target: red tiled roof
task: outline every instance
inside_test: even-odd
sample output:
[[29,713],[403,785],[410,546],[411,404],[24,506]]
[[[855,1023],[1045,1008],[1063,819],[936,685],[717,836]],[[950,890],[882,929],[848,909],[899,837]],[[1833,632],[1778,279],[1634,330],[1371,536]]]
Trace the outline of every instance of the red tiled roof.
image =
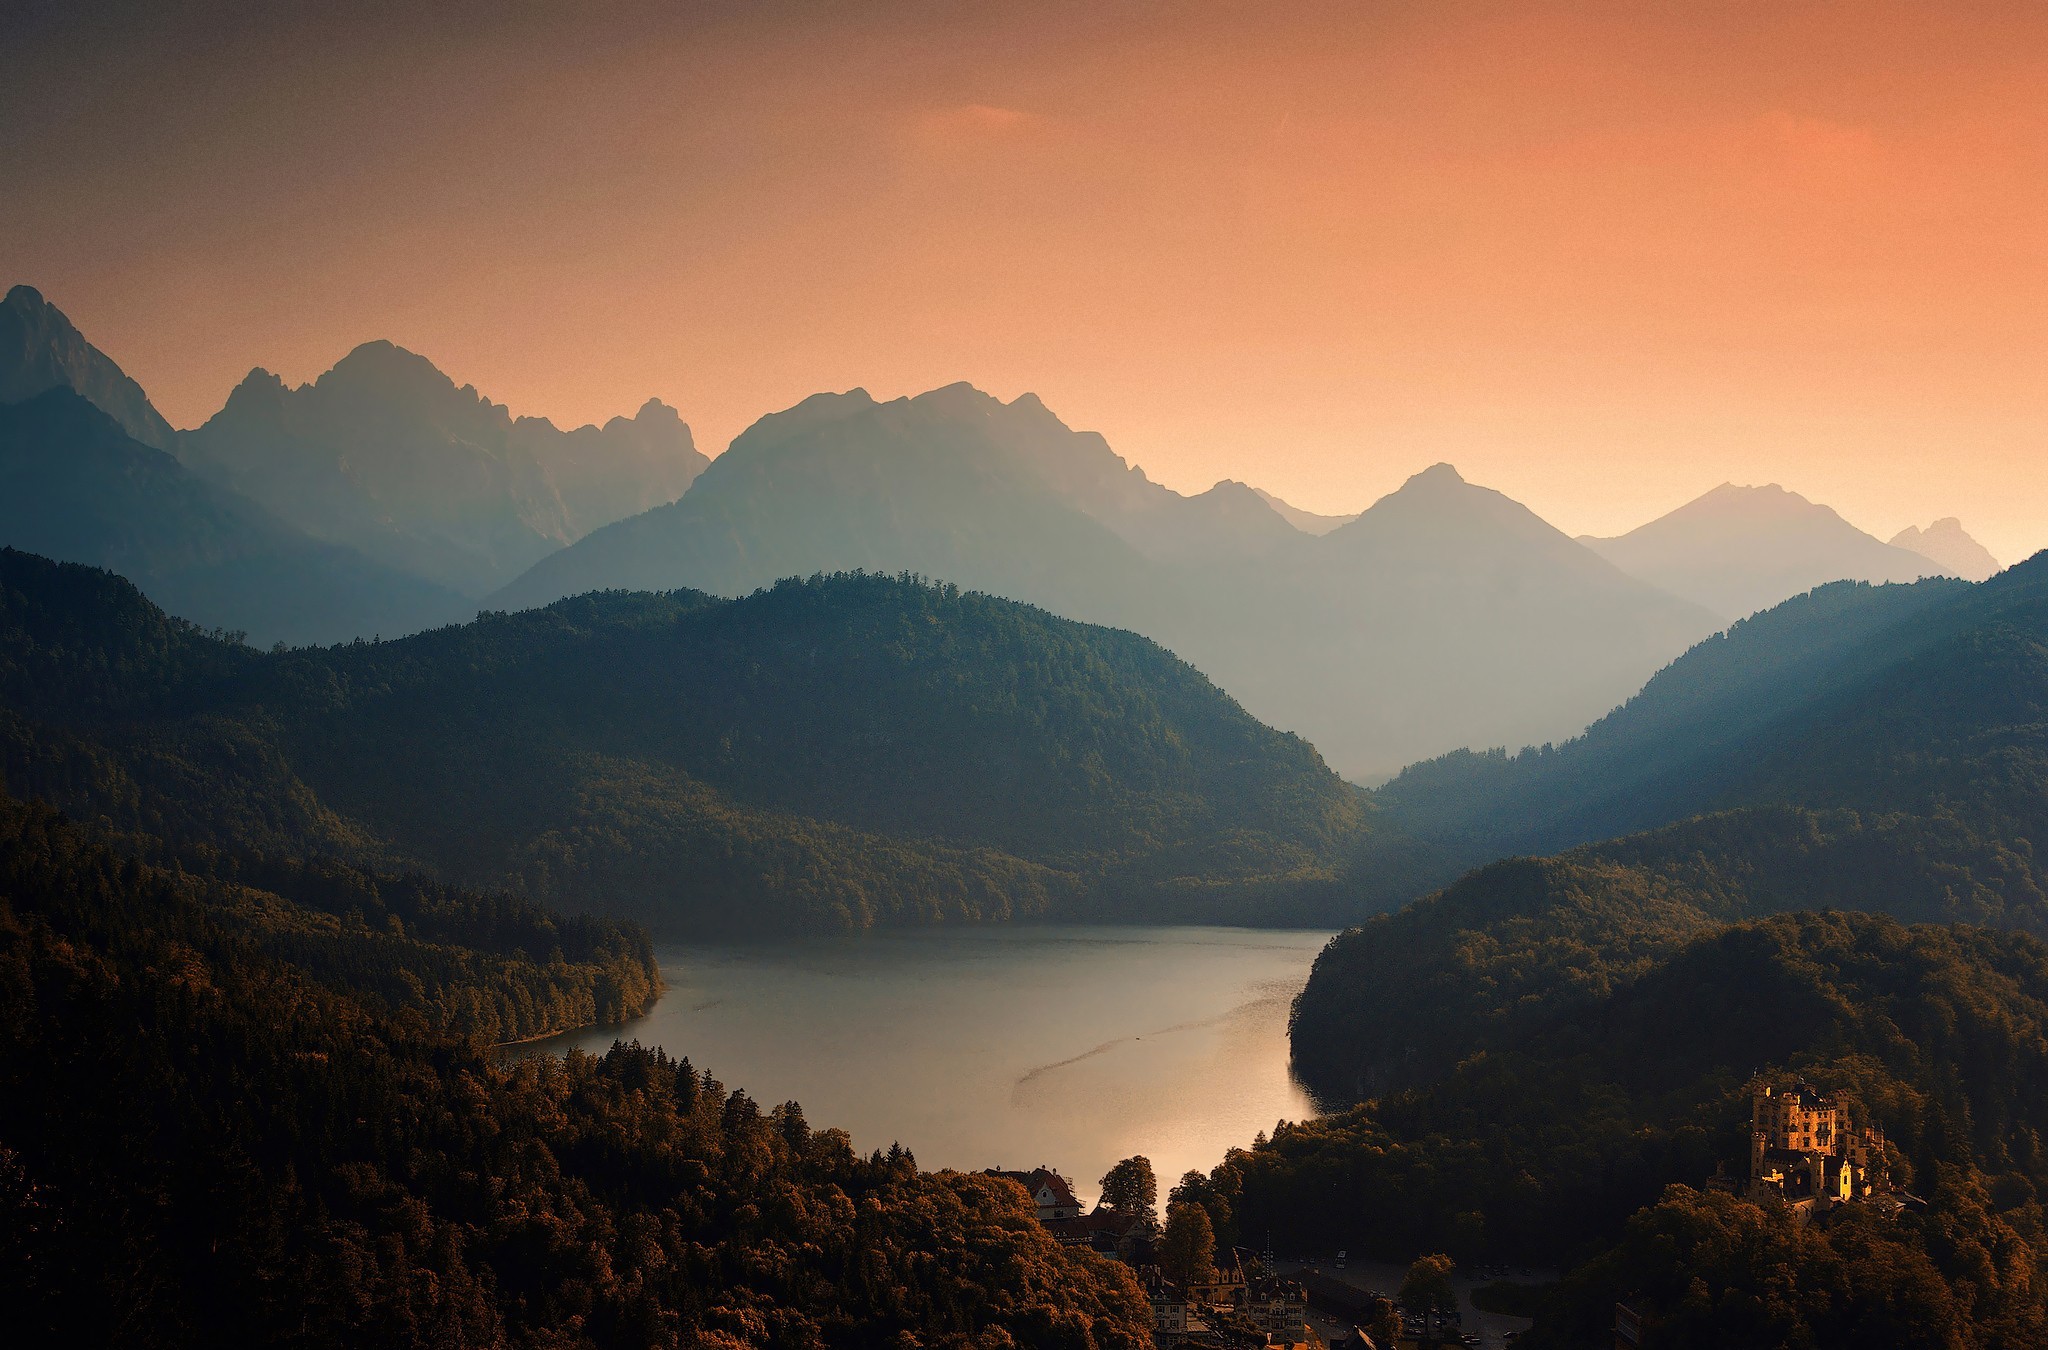
[[1053,1203],[1058,1206],[1079,1208],[1079,1202],[1066,1178],[1049,1167],[1041,1166],[1027,1172],[989,1168],[987,1174],[1000,1176],[1017,1181],[1036,1199],[1040,1190],[1049,1187],[1053,1195]]

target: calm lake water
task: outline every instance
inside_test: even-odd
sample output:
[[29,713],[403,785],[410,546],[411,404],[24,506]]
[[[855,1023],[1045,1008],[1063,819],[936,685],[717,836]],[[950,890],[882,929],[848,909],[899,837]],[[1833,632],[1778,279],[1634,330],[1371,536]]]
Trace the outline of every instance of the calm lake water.
[[927,1168],[1056,1167],[1092,1202],[1097,1180],[1116,1159],[1142,1152],[1152,1160],[1164,1193],[1184,1171],[1211,1167],[1231,1145],[1248,1146],[1256,1132],[1316,1114],[1308,1095],[1289,1075],[1285,1017],[1328,933],[1197,927],[1118,928],[1010,927],[891,933],[787,945],[664,947],[658,953],[669,990],[650,1014],[624,1026],[594,1029],[539,1042],[534,1049],[601,1051],[620,1037],[660,1046],[746,1091],[765,1107],[797,1099],[813,1125],[845,1128],[862,1151],[900,1140]]

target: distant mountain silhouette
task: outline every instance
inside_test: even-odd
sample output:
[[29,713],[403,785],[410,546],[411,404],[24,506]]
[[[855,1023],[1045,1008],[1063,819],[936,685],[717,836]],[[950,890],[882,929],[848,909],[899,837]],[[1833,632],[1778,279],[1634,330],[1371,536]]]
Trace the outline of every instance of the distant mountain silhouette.
[[1302,532],[1315,535],[1325,534],[1357,518],[1357,513],[1331,516],[1313,513],[1294,506],[1271,493],[1256,488],[1252,490],[1289,523]]
[[162,607],[199,625],[245,631],[258,642],[314,643],[402,633],[453,621],[474,610],[452,593],[373,561],[351,548],[314,541],[246,499],[195,476],[167,453],[135,441],[111,416],[69,388],[52,388],[26,401],[0,407],[0,543],[58,559],[119,570]]
[[1774,484],[1758,487],[1723,484],[1697,499],[1620,537],[1580,541],[1631,575],[1703,605],[1728,619],[1741,618],[1833,580],[1910,581],[1951,570],[1919,554],[1881,541],[1852,526],[1832,510]]
[[650,398],[632,418],[617,415],[600,426],[588,424],[562,432],[545,418],[519,418],[514,425],[515,438],[525,443],[540,462],[561,498],[573,534],[579,538],[596,528],[679,498],[710,461],[696,449],[690,428],[675,409],[658,399]]
[[36,289],[17,284],[0,303],[0,404],[20,403],[53,388],[71,388],[115,420],[135,440],[160,450],[175,451],[175,432],[151,404],[141,387],[87,340],[60,310],[48,303]]
[[1743,620],[1700,643],[1653,676],[1633,698],[1568,742],[1518,754],[1459,752],[1412,765],[1374,794],[1381,822],[1435,851],[1428,864],[1410,876],[1366,863],[1360,881],[1377,905],[1387,908],[1446,883],[1465,868],[1499,857],[1549,853],[1598,839],[1633,834],[1708,809],[1765,754],[1778,732],[1825,698],[1895,663],[1936,630],[1928,619],[1970,594],[1969,584],[1943,576],[1908,584],[1831,583]]
[[1624,574],[1504,494],[1468,483],[1447,463],[1414,476],[1351,522],[1299,547],[1237,592],[1227,651],[1190,657],[1269,721],[1310,737],[1334,763],[1360,773],[1393,771],[1389,749],[1410,762],[1431,752],[1425,746],[1517,746],[1564,738],[1616,705],[1652,671],[1718,626],[1709,612]]
[[1461,744],[1516,744],[1571,735],[1714,625],[1713,615],[1626,576],[1502,495],[1465,484],[1447,465],[1425,473],[1357,519],[1318,538],[1290,525],[1259,492],[1230,481],[1190,498],[1152,482],[1093,433],[1071,431],[1033,395],[1006,404],[963,383],[882,404],[863,391],[818,395],[748,428],[678,502],[611,525],[543,561],[486,602],[494,607],[524,608],[596,589],[688,587],[737,596],[780,577],[851,568],[912,571],[1043,606],[1070,618],[1131,628],[1164,644],[1209,674],[1262,719],[1309,737],[1343,771],[1368,776]]
[[1965,532],[1958,517],[1946,517],[1935,521],[1924,530],[1911,525],[1890,540],[1892,546],[1912,551],[1932,560],[1945,571],[1970,581],[1985,580],[2001,569],[1998,561],[1985,547]]
[[214,418],[182,438],[181,454],[191,468],[252,498],[316,537],[357,546],[451,589],[481,595],[598,525],[680,495],[706,463],[675,411],[653,400],[635,417],[564,433],[542,418],[516,418],[469,386],[458,387],[426,358],[381,340],[359,346],[312,384],[291,389],[267,370],[253,370]]

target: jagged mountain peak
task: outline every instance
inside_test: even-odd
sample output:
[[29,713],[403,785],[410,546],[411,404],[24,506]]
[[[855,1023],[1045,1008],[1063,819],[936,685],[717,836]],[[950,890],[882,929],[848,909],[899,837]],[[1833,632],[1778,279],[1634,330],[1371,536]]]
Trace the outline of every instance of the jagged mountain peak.
[[360,343],[311,383],[290,387],[269,371],[256,369],[234,390],[222,412],[185,438],[181,453],[193,468],[255,499],[316,537],[350,543],[460,592],[482,594],[588,530],[678,498],[706,463],[676,409],[652,399],[634,416],[564,432],[544,417],[518,417],[468,384],[459,385],[426,356],[382,339]]
[[10,288],[0,306],[0,404],[20,402],[57,386],[72,389],[114,419],[134,440],[167,452],[175,447],[177,434],[151,404],[144,390],[110,358],[89,342],[65,314],[33,287],[22,283]]
[[401,407],[417,413],[432,409],[456,416],[481,415],[495,423],[511,424],[509,409],[484,397],[472,384],[459,385],[427,357],[382,339],[359,344],[312,384],[316,393],[336,402]]
[[1456,468],[1450,462],[1439,462],[1411,476],[1404,484],[1404,490],[1412,488],[1418,489],[1469,485]]
[[1959,518],[1951,516],[1937,519],[1924,530],[1916,526],[1909,526],[1890,541],[1893,546],[1909,550],[1929,559],[1966,580],[1981,581],[2000,571],[1998,559],[1964,530]]

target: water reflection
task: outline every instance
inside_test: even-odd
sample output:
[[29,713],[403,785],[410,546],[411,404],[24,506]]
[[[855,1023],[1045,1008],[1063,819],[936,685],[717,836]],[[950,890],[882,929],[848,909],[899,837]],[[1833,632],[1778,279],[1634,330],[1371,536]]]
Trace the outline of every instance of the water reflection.
[[1327,933],[1190,927],[1094,928],[1012,927],[893,933],[775,946],[664,947],[659,954],[670,990],[651,1014],[621,1028],[596,1029],[537,1043],[531,1050],[602,1049],[621,1036],[664,1047],[768,1105],[798,1099],[813,1124],[845,1127],[863,1150],[900,1140],[926,1167],[1056,1166],[1092,1198],[1095,1181],[1117,1158],[1145,1152],[1166,1188],[1187,1168],[1204,1169],[1280,1119],[1304,1119],[1315,1107],[1288,1071],[1285,1016]]

